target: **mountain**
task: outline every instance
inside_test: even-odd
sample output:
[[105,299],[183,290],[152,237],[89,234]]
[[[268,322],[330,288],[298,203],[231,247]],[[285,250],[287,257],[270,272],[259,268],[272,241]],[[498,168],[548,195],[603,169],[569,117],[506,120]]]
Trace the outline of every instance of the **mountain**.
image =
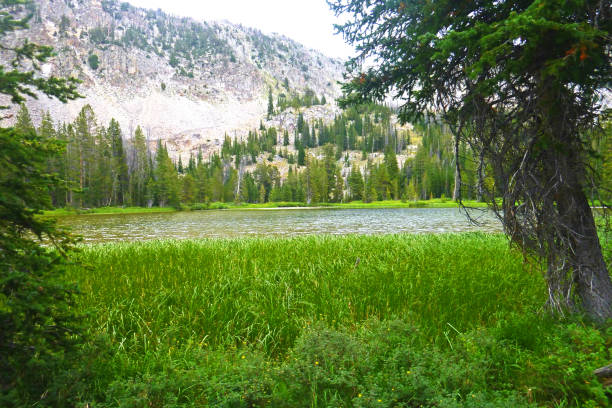
[[[258,30],[224,22],[209,22],[172,16],[163,12],[138,8],[112,0],[37,0],[30,28],[14,32],[10,40],[16,42],[25,40],[53,46],[57,55],[41,67],[42,76],[74,76],[82,81],[79,90],[85,98],[63,104],[42,96],[37,100],[28,101],[27,105],[37,123],[42,113],[48,110],[56,121],[72,121],[85,104],[91,104],[101,124],[107,124],[112,117],[118,120],[126,138],[130,136],[137,125],[141,125],[152,145],[158,138],[165,141],[171,154],[184,153],[202,148],[206,151],[219,145],[225,134],[241,137],[267,117],[269,89],[275,106],[302,94],[332,102],[340,93],[337,81],[342,79],[343,63],[277,34],[267,35]],[[338,110],[329,103],[314,110],[314,117],[333,117]],[[282,126],[282,119],[273,118]]]

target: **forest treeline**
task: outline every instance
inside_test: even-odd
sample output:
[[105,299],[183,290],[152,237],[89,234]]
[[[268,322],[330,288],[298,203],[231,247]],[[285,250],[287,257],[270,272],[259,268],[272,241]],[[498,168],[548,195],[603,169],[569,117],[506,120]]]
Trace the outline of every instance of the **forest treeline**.
[[[111,206],[176,206],[215,202],[255,203],[278,202],[302,202],[312,204],[334,202],[392,200],[412,200],[445,197],[452,197],[454,188],[453,136],[444,126],[432,121],[423,121],[415,124],[412,134],[421,138],[416,150],[406,150],[411,143],[409,131],[398,131],[391,121],[392,110],[384,106],[372,105],[350,108],[327,124],[320,120],[308,123],[300,112],[294,134],[261,125],[242,140],[225,137],[221,149],[205,160],[201,151],[185,160],[172,160],[165,145],[159,140],[153,150],[141,127],[126,136],[114,118],[106,126],[99,125],[92,107],[86,104],[72,123],[55,123],[49,112],[43,115],[40,125],[36,128],[26,107],[22,105],[17,115],[15,127],[22,132],[35,132],[43,138],[55,138],[66,145],[62,155],[48,162],[49,172],[56,174],[62,182],[51,193],[53,206],[84,208]],[[478,170],[472,165],[475,161],[466,147],[461,145],[459,158],[464,169],[462,198],[478,199]],[[597,148],[601,153],[595,165],[600,166],[604,177],[611,173],[612,143],[604,141]],[[281,175],[278,159],[286,159],[287,167]],[[398,153],[406,159],[398,161]]]

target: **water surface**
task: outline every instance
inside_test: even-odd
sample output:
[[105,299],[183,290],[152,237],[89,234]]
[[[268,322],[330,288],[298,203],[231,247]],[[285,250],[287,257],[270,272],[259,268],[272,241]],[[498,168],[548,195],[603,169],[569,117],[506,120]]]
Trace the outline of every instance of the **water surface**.
[[262,210],[223,210],[159,213],[96,215],[79,215],[60,218],[60,224],[71,228],[75,232],[83,236],[85,243],[120,241],[134,241],[160,239],[185,239],[256,236],[293,236],[309,234],[332,234],[336,235],[353,234],[434,233],[476,231],[501,232],[501,224],[489,213],[479,211],[472,214],[480,217],[481,225],[471,224],[463,212],[456,208],[445,208],[395,209],[284,209]]

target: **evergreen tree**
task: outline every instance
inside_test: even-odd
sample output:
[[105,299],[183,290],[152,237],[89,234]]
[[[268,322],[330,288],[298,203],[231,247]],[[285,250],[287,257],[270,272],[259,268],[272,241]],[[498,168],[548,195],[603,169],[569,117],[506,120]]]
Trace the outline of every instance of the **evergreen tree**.
[[350,194],[350,200],[363,200],[363,190],[364,186],[363,179],[362,175],[359,169],[356,165],[353,165],[349,176],[348,182]]
[[297,130],[298,134],[302,134],[303,132],[305,123],[304,118],[302,113],[301,112],[298,114],[297,121]]
[[269,87],[268,98],[268,106],[267,113],[268,119],[270,119],[274,113],[274,109],[273,100],[272,91],[271,87]]
[[[561,1],[556,0],[472,2],[443,1],[431,2],[372,2],[368,0],[335,0],[328,2],[336,13],[349,16],[339,31],[359,49],[358,55],[347,64],[354,79],[345,84],[343,106],[381,98],[393,92],[402,103],[399,110],[401,120],[413,119],[434,108],[454,130],[455,153],[460,142],[468,142],[476,151],[479,162],[478,179],[485,180],[489,175],[493,184],[478,183],[488,203],[502,221],[513,242],[526,252],[543,260],[547,267],[548,304],[558,312],[568,309],[585,313],[595,320],[604,321],[612,317],[612,281],[603,255],[595,222],[585,191],[595,178],[590,174],[591,140],[607,115],[597,95],[609,88],[612,71],[612,55],[609,50],[612,15],[601,0]],[[359,71],[362,60],[373,59],[377,63],[365,72]]]
[[89,173],[89,180],[87,184],[85,195],[86,199],[86,205],[89,207],[101,207],[113,205],[114,191],[114,177],[112,165],[112,143],[106,128],[98,127],[94,137],[94,148],[92,152],[93,161],[92,161]]
[[182,162],[182,157],[179,153],[179,158],[177,168],[178,173],[180,174],[184,174],[184,170]]
[[155,159],[156,163],[154,171],[154,189],[156,201],[160,207],[168,206],[179,206],[180,202],[180,193],[178,180],[178,176],[173,163],[168,154],[166,147],[159,140]]
[[309,126],[306,122],[302,127],[302,139],[301,144],[306,147],[312,147],[315,145],[312,143]]
[[79,207],[83,208],[84,204],[87,206],[94,206],[94,202],[93,191],[90,189],[94,175],[95,161],[95,137],[98,132],[95,115],[90,105],[85,105],[80,112],[75,121],[74,126],[74,141],[76,145],[78,165],[78,193]]
[[189,172],[182,177],[182,192],[181,196],[183,202],[189,204],[193,204],[195,200],[196,194],[196,186],[195,181],[193,177]]
[[22,103],[18,112],[17,111],[16,119],[14,127],[18,132],[25,133],[35,132],[36,131],[34,126],[29,112],[25,104]]
[[305,150],[302,144],[300,142],[298,149],[298,153],[297,162],[298,166],[303,166],[306,164],[305,161]]
[[[38,136],[43,140],[47,141],[54,140],[59,141],[57,133],[54,127],[52,119],[48,110],[42,117],[41,124],[37,132]],[[56,207],[65,206],[65,191],[64,193],[65,184],[57,182],[50,191],[52,204]],[[50,174],[58,175],[61,177],[65,174],[64,161],[59,154],[49,158],[47,169]],[[65,150],[65,145],[59,142]]]
[[113,205],[125,205],[129,200],[129,178],[127,160],[125,153],[123,142],[123,136],[119,124],[115,119],[112,118],[107,131],[112,145],[112,164],[111,162],[112,171],[113,197],[112,201]]
[[132,139],[132,146],[134,154],[132,173],[130,179],[131,202],[140,206],[144,206],[148,204],[146,198],[147,193],[146,189],[150,171],[149,166],[149,155],[144,134],[140,126],[137,126]]
[[[63,147],[54,137],[41,138],[26,120],[12,128],[0,128],[0,362],[0,406],[19,407],[40,404],[51,406],[68,406],[72,403],[58,391],[62,387],[53,383],[61,376],[70,375],[82,335],[82,329],[75,315],[75,288],[67,282],[63,275],[69,265],[65,258],[72,254],[74,240],[64,231],[55,226],[55,221],[38,217],[42,210],[51,208],[50,192],[57,187],[58,179],[48,171],[49,159],[56,160]],[[21,67],[29,66],[36,71],[51,55],[53,49],[28,42],[22,43],[11,38],[2,44],[4,65],[0,66],[0,93],[16,104],[23,102],[26,96],[34,96],[36,91],[63,101],[76,98],[75,81],[68,81],[53,77],[47,78],[32,71],[24,73]],[[0,40],[17,29],[26,28],[31,14],[22,8],[25,2],[0,0],[0,13],[2,17]]]
[[337,203],[342,201],[344,196],[344,180],[341,174],[340,168],[336,168],[335,175],[334,174],[335,182],[334,187],[332,193],[332,201]]
[[385,150],[384,163],[388,177],[389,181],[390,198],[395,199],[399,198],[398,182],[399,176],[399,169],[396,156],[394,147],[390,143]]
[[602,168],[601,172],[602,178],[602,198],[609,201],[612,200],[612,123],[608,122],[605,129],[605,136],[602,145]]

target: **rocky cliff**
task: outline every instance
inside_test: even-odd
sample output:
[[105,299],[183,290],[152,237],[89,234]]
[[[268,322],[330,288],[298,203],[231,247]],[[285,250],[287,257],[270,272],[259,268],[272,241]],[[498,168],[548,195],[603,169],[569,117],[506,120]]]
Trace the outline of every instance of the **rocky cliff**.
[[[9,40],[16,42],[27,40],[53,46],[57,55],[41,67],[41,75],[72,76],[81,79],[80,91],[85,98],[65,104],[43,97],[26,103],[36,119],[47,109],[57,121],[72,121],[84,104],[90,104],[104,125],[113,117],[119,121],[127,138],[137,125],[141,125],[150,140],[164,139],[173,155],[218,145],[225,134],[241,136],[265,119],[268,103],[268,92],[271,88],[274,101],[309,92],[330,102],[341,93],[337,82],[342,79],[343,64],[282,36],[264,34],[257,30],[222,22],[208,22],[176,17],[157,11],[142,9],[112,0],[35,0],[36,8],[29,29],[15,32]],[[329,104],[314,111],[332,118],[336,108]]]

